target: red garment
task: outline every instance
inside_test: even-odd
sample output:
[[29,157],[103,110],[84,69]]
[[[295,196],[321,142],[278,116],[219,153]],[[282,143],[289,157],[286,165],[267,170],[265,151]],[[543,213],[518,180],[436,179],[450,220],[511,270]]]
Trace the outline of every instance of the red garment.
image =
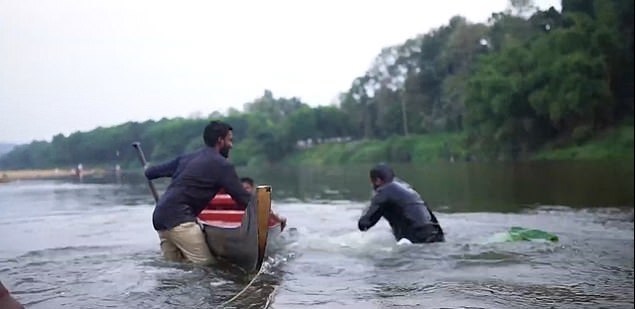
[[237,203],[232,199],[230,195],[226,194],[223,192],[219,192],[208,204],[205,209],[220,210],[244,210],[239,207]]

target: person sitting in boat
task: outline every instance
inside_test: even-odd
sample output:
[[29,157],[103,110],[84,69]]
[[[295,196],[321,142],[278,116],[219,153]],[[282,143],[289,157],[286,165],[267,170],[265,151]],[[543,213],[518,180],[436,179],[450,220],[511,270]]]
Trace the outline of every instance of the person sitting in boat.
[[[252,193],[254,192],[254,181],[252,178],[248,177],[242,177],[240,180],[244,189],[249,192]],[[281,230],[285,229],[287,219],[283,216],[278,215],[271,210],[271,216],[275,218],[275,220],[281,222]]]
[[393,170],[387,164],[379,164],[370,170],[370,180],[375,191],[371,204],[364,212],[358,222],[359,231],[366,231],[372,227],[383,217],[389,222],[396,240],[406,239],[413,243],[444,242],[444,233],[437,219],[417,192],[408,184],[396,178]]
[[240,180],[242,185],[245,190],[251,193],[254,191],[254,181],[252,178],[248,177],[241,177]]
[[160,240],[160,246],[164,257],[171,261],[181,261],[185,260],[198,264],[207,264],[214,261],[206,241],[204,233],[197,222],[197,217],[221,188],[232,197],[243,210],[247,206],[253,194],[244,190],[234,167],[227,159],[233,140],[232,128],[229,124],[218,121],[211,121],[205,128],[203,132],[204,147],[194,152],[178,156],[174,159],[162,164],[146,167],[145,176],[150,180],[162,177],[172,177],[171,182],[159,200],[154,210],[152,219],[154,228],[158,233]]

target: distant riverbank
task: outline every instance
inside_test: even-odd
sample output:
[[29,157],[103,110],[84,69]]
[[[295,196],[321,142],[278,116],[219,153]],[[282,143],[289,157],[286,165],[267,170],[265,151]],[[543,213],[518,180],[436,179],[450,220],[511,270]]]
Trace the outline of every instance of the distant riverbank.
[[54,168],[52,169],[36,169],[14,170],[0,170],[0,182],[6,182],[18,180],[39,179],[71,178],[75,177],[92,176],[103,174],[105,171],[99,168],[82,170],[79,174],[76,169],[66,169]]

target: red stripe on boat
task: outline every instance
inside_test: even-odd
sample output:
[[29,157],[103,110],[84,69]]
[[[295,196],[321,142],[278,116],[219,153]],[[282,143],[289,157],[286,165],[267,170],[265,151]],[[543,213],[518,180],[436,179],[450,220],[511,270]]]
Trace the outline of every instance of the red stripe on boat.
[[[209,225],[211,225],[226,228],[235,228],[241,225],[241,221],[245,212],[239,209],[236,202],[229,195],[224,193],[219,193],[209,203],[205,209],[198,216],[199,220]],[[278,225],[281,223],[270,214],[269,223],[269,227],[273,227]]]

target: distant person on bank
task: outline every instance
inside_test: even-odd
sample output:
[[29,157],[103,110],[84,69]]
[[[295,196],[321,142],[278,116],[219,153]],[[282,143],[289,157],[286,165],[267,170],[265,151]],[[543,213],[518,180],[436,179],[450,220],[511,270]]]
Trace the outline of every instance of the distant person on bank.
[[[242,177],[240,180],[244,189],[249,192],[252,193],[254,192],[254,181],[252,178],[248,177]],[[281,223],[281,231],[285,228],[287,220],[285,217],[278,215],[271,210],[271,214],[275,219]]]
[[366,231],[377,223],[383,216],[389,223],[396,241],[406,239],[413,243],[421,243],[440,242],[444,241],[444,233],[437,219],[417,192],[408,184],[395,178],[394,172],[388,165],[380,164],[370,170],[370,180],[375,191],[371,204],[364,212],[358,222],[359,231]]
[[252,194],[244,189],[233,165],[227,160],[233,141],[232,127],[224,122],[216,121],[211,121],[205,128],[203,133],[204,147],[194,152],[179,156],[169,162],[145,168],[145,176],[150,180],[162,177],[172,177],[171,183],[159,200],[153,212],[153,225],[159,236],[161,249],[164,257],[171,261],[188,261],[198,264],[208,264],[214,261],[206,241],[204,233],[197,222],[197,217],[221,188],[232,197],[242,209],[246,208],[251,198]]

